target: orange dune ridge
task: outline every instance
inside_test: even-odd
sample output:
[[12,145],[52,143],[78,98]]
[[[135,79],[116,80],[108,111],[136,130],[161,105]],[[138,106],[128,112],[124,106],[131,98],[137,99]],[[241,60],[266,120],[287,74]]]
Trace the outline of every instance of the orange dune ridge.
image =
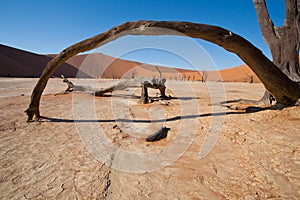
[[[93,54],[84,54],[75,56],[71,58],[65,63],[57,69],[57,70],[52,76],[57,77],[63,74],[63,75],[67,77],[92,78],[107,78],[111,79],[128,78],[132,78],[140,76],[157,78],[161,76],[169,80],[201,81],[203,72],[194,70],[190,70],[160,66],[151,65],[138,62],[119,59],[100,53],[95,53]],[[1,77],[39,77],[43,69],[47,64],[56,54],[45,55],[41,55],[18,49],[3,45],[0,45],[0,65],[1,63],[0,74]],[[252,79],[253,82],[261,82],[248,66],[244,64],[244,65],[218,71],[206,71],[208,81],[240,82],[248,82]]]

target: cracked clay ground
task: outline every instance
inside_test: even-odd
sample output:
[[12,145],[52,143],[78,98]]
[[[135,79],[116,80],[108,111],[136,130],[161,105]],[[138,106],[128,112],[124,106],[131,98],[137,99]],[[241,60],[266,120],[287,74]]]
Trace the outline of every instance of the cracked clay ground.
[[[273,199],[300,199],[300,107],[294,107],[278,110],[265,110],[253,113],[246,113],[223,109],[217,106],[208,106],[211,102],[211,95],[221,96],[219,89],[223,83],[210,83],[209,87],[202,83],[187,83],[171,81],[167,82],[167,95],[179,97],[166,102],[155,103],[150,105],[137,105],[138,99],[129,98],[131,94],[139,95],[140,89],[131,89],[117,93],[110,97],[95,97],[87,93],[79,93],[60,95],[54,95],[66,89],[61,79],[51,79],[42,98],[41,105],[41,115],[51,118],[28,124],[24,112],[29,103],[30,93],[37,79],[14,79],[0,78],[0,105],[1,109],[0,122],[0,199],[148,199]],[[258,99],[263,93],[265,88],[260,84],[238,83],[224,83],[227,99]],[[214,146],[206,156],[200,158],[200,150],[209,130],[214,130],[216,123],[221,128]],[[164,125],[170,128],[167,138],[154,143],[145,142],[145,137]],[[114,82],[102,80],[97,87],[107,86]],[[98,130],[103,130],[105,140],[98,140]],[[91,85],[92,80],[81,80],[80,84]],[[133,157],[121,157],[125,153],[133,153]],[[102,148],[106,143],[110,145],[111,149]],[[156,91],[150,91],[150,95],[155,95]],[[175,155],[171,163],[167,160]],[[183,145],[190,142],[185,150]],[[156,153],[152,161],[152,153]],[[214,116],[209,113],[219,113]]]

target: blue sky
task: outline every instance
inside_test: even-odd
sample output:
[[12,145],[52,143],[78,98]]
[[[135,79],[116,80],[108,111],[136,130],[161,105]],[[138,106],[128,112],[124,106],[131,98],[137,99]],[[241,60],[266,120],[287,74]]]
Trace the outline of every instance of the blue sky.
[[[143,20],[187,21],[221,26],[242,36],[259,48],[270,58],[270,53],[267,46],[262,38],[254,7],[252,0],[125,0],[93,0],[53,0],[49,1],[39,0],[2,0],[0,3],[0,22],[1,32],[0,43],[6,45],[22,49],[41,54],[58,53],[68,46],[128,21]],[[136,45],[140,44],[142,40],[147,41],[152,44],[160,39],[168,41],[168,38],[158,37],[152,37],[133,36],[120,39],[96,51],[137,61],[170,66],[174,67],[191,68],[188,63],[189,61],[183,59],[171,52],[167,51],[141,47],[137,50],[121,54],[117,51],[120,45],[133,42]],[[243,63],[238,57],[213,44],[200,40],[192,40],[200,44],[209,55],[216,66],[220,69],[236,66]],[[267,0],[267,3],[271,17],[275,24],[281,26],[284,19],[284,0]],[[177,46],[181,46],[179,42]],[[210,65],[206,63],[202,65]]]

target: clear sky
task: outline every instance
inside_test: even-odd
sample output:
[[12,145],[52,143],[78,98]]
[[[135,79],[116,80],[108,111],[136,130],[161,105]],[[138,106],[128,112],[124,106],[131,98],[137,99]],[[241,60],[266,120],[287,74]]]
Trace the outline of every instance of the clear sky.
[[[6,45],[22,49],[41,54],[58,53],[68,46],[128,21],[143,20],[186,21],[215,25],[220,26],[240,35],[247,39],[260,49],[270,58],[270,53],[267,46],[262,38],[254,7],[252,0],[92,0],[0,0],[0,6],[1,10],[0,15],[0,43]],[[157,51],[150,48],[126,53],[121,58],[176,67],[189,68],[189,66],[177,59],[169,53],[161,50]],[[196,39],[196,43],[201,45],[210,56],[217,67],[221,69],[236,66],[243,63],[238,57],[213,44]],[[269,11],[272,19],[277,26],[281,26],[284,19],[284,0],[267,0]],[[111,49],[118,49],[118,44],[122,39],[116,41],[104,48],[99,49],[100,52],[114,56],[120,56]],[[126,37],[129,41],[139,44],[141,40],[148,40],[152,43],[155,42],[155,38],[151,38],[138,36]]]

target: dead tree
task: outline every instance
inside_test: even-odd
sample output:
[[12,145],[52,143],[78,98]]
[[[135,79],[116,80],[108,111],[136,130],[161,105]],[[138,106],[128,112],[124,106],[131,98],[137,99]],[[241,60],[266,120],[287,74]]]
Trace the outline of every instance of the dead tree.
[[142,88],[141,96],[139,102],[139,103],[144,104],[148,104],[150,102],[148,92],[148,84],[147,82],[143,82],[141,86]]
[[64,80],[62,81],[64,82],[68,85],[67,90],[66,88],[65,93],[70,92],[72,92],[74,87],[74,84],[68,80],[68,79],[63,76],[65,75],[61,75],[61,76]]
[[246,74],[247,79],[250,84],[254,83],[254,75],[252,74],[248,75],[250,74]]
[[160,92],[160,97],[154,99],[162,100],[163,99],[170,99],[170,97],[167,97],[165,93],[166,87],[165,85],[166,79],[153,79],[155,78],[149,79],[145,78],[142,78],[138,79],[134,79],[122,81],[115,85],[110,87],[98,90],[95,91],[95,96],[105,96],[106,93],[111,93],[114,91],[120,90],[124,90],[128,88],[135,88],[140,87],[142,88],[141,95],[139,102],[139,103],[144,104],[150,103],[154,98],[153,97],[150,101],[150,98],[148,94],[148,88],[158,89]]
[[142,88],[141,95],[139,102],[139,103],[144,104],[150,103],[151,101],[148,94],[148,88],[159,89],[161,96],[157,99],[171,99],[165,95],[165,91],[166,87],[165,85],[166,79],[148,79],[144,78],[128,80],[122,81],[115,85],[108,88],[97,90],[93,90],[91,87],[87,86],[75,85],[70,81],[62,75],[60,76],[64,79],[63,82],[65,82],[68,86],[69,87],[65,90],[64,94],[75,91],[85,92],[86,91],[91,91],[96,96],[105,96],[106,93],[111,93],[114,91],[120,90],[124,90],[128,88],[136,88],[140,87]]
[[165,85],[166,79],[158,79],[150,78],[152,79],[144,78],[135,78],[137,79],[133,79],[125,80],[120,82],[115,85],[111,86],[107,88],[103,88],[95,91],[95,96],[105,96],[106,93],[112,93],[113,91],[124,90],[128,88],[135,88],[142,87],[142,85],[144,85],[148,88],[158,89],[160,92],[160,98],[166,98],[166,94],[165,93],[166,87]]
[[265,0],[253,0],[255,7],[261,31],[264,38],[270,49],[272,56],[274,64],[291,79],[295,81],[300,81],[299,55],[300,35],[300,0],[285,0],[286,7],[285,14],[286,12],[284,24],[280,27],[276,27],[273,22],[269,15]]
[[159,78],[162,79],[163,78],[162,73],[158,66],[155,66],[155,67],[159,73]]
[[[273,62],[276,66],[292,80],[299,83],[300,79],[299,55],[300,31],[300,17],[299,13],[300,9],[300,4],[299,0],[285,0],[286,6],[286,15],[284,24],[282,27],[278,27],[274,26],[273,22],[270,17],[268,11],[265,0],[253,0],[255,7],[259,23],[263,36],[271,51]],[[258,105],[269,106],[276,103],[276,99],[270,91],[266,90],[262,98],[255,103]],[[250,85],[253,81],[253,74],[250,78]],[[239,102],[245,101],[243,98]]]
[[[262,82],[268,91],[275,97],[277,101],[284,105],[297,105],[300,98],[300,84],[287,76],[276,64],[272,62],[257,48],[247,40],[231,31],[215,26],[187,22],[149,21],[137,21],[133,22],[128,22],[113,28],[105,32],[75,44],[69,47],[64,50],[49,62],[43,71],[32,93],[29,107],[26,111],[28,117],[28,121],[32,120],[34,116],[40,118],[40,112],[39,108],[41,96],[49,79],[56,69],[68,59],[79,53],[94,49],[126,35],[177,35],[207,40],[220,46],[229,51],[234,53],[238,56],[249,66]],[[294,19],[287,20],[287,25],[294,28],[294,24],[298,24],[294,29],[298,31],[291,35],[292,40],[287,41],[288,44],[292,43],[299,44],[299,3],[295,0],[286,0],[286,4],[288,12],[287,16]],[[255,0],[255,6],[264,0]],[[289,60],[289,58],[284,57],[283,60]],[[299,46],[294,47],[299,50]]]
[[202,71],[201,74],[201,82],[203,83],[207,81],[208,73],[206,71]]
[[133,70],[131,73],[131,78],[134,79],[136,75],[136,70]]
[[88,86],[75,85],[70,81],[62,75],[61,76],[64,80],[62,81],[66,83],[68,87],[67,88],[65,91],[65,93],[76,91],[84,92],[85,91],[92,91],[92,88]]
[[[286,14],[284,23],[282,27],[276,27],[270,17],[268,11],[265,0],[253,0],[257,15],[259,24],[264,38],[269,47],[271,51],[272,56],[274,65],[275,65],[292,80],[299,82],[300,80],[299,55],[300,33],[300,0],[285,0],[286,8]],[[271,103],[265,105],[271,105],[272,103],[272,101],[279,100],[274,93],[267,88],[267,90],[263,96],[258,102],[258,104],[263,104],[267,102],[271,102]],[[277,88],[278,91],[282,88]]]

